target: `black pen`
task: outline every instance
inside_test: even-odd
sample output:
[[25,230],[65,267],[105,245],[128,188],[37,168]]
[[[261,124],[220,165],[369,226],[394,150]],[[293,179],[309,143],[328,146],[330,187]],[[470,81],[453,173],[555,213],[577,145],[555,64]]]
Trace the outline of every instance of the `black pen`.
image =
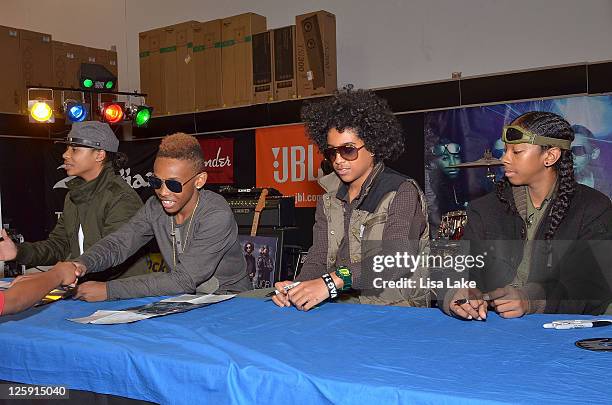
[[[466,298],[462,298],[454,301],[454,304],[458,305],[462,305],[469,302],[470,299]],[[491,299],[489,295],[488,294],[484,294],[481,299],[485,301],[491,301]],[[478,298],[472,298],[475,300]]]
[[[288,285],[284,286],[283,289],[286,293],[287,292],[300,284],[301,282],[298,281]],[[265,295],[267,296],[264,297],[268,298],[271,297],[280,293],[280,291],[276,290],[275,290]]]

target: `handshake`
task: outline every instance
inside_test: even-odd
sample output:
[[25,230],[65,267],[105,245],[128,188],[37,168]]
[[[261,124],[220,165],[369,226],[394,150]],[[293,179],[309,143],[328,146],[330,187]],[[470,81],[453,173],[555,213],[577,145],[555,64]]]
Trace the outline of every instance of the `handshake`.
[[81,262],[66,261],[68,262],[59,262],[51,269],[48,272],[39,274],[30,274],[17,277],[11,285],[15,285],[21,282],[33,279],[41,276],[47,273],[47,277],[52,277],[56,280],[58,285],[63,286],[75,287],[79,277],[83,276],[86,272],[86,268]]

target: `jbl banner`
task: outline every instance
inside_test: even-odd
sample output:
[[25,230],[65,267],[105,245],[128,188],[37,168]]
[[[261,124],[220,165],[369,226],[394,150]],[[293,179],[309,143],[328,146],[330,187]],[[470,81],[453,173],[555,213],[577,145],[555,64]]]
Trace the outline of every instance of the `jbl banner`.
[[321,163],[323,159],[316,146],[306,137],[304,125],[291,125],[279,127],[256,129],[256,187],[271,187],[277,189],[284,195],[295,195],[296,207],[315,207],[316,203],[323,191],[317,182],[318,177],[322,176]]

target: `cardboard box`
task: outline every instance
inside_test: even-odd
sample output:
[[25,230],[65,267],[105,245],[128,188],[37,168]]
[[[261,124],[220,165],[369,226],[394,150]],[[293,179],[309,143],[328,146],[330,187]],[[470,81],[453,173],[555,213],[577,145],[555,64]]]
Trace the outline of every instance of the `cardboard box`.
[[176,46],[176,31],[172,26],[161,28],[160,43],[160,56],[161,92],[162,94],[159,114],[163,115],[176,113],[178,109],[177,65]]
[[312,13],[296,16],[297,89],[298,97],[312,96],[332,93],[337,88],[336,45],[336,30],[335,15],[325,11],[319,11]]
[[221,44],[221,32],[222,20],[219,19],[201,23],[199,28],[195,30],[193,52],[195,67],[195,110],[200,111],[209,109],[220,108],[222,103]]
[[264,32],[253,34],[252,39],[252,64],[253,68],[252,72],[253,92],[253,99],[254,103],[265,103],[273,100],[273,57],[271,39],[272,35],[272,31],[264,31]]
[[195,34],[200,28],[201,24],[195,21],[191,21],[182,24],[176,25],[177,67],[178,104],[176,110],[179,113],[195,111],[195,63],[193,50],[194,38]]
[[223,106],[238,106],[251,104],[253,100],[252,81],[252,51],[251,42],[253,33],[261,32],[266,30],[266,18],[253,12],[222,19],[222,78]]
[[191,111],[195,111],[194,68],[192,50],[194,29],[198,27],[199,23],[195,21],[190,21],[162,28],[161,31],[160,50],[162,93],[161,114],[172,114]]
[[[53,82],[53,69],[52,46],[51,35],[42,33],[24,30],[20,30],[20,40],[21,67],[22,77],[21,84],[24,89],[26,97],[22,100],[22,111],[27,114],[27,86],[50,87]],[[33,90],[28,93],[31,98],[51,99],[53,96],[51,91],[47,90]]]
[[[53,86],[71,88],[80,88],[79,77],[79,72],[80,66],[86,54],[86,47],[69,43],[56,41],[52,41],[53,73]],[[58,115],[63,115],[62,108],[62,104],[67,100],[74,100],[80,102],[84,101],[90,103],[90,97],[84,97],[83,93],[78,91],[54,91],[54,97],[55,105],[58,111]]]
[[153,108],[153,115],[160,115],[162,111],[163,100],[162,87],[161,71],[160,50],[161,30],[157,29],[139,33],[140,76],[140,91],[147,94],[146,100],[146,104]]
[[273,86],[274,100],[289,100],[297,97],[296,69],[295,58],[295,25],[274,29],[272,38],[273,46],[274,69],[273,67],[274,77]]
[[20,39],[20,32],[18,29],[0,26],[0,52],[8,63],[3,63],[2,70],[0,77],[0,112],[7,113],[23,113],[24,99],[25,90],[22,84],[21,75],[21,64],[17,62],[21,57],[19,45]]

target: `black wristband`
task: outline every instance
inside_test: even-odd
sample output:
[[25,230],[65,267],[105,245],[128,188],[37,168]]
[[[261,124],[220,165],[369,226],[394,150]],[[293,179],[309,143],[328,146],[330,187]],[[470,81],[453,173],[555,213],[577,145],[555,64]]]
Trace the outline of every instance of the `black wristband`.
[[323,279],[326,286],[328,290],[330,298],[334,299],[338,296],[337,289],[337,288],[333,279],[327,272],[320,277]]

